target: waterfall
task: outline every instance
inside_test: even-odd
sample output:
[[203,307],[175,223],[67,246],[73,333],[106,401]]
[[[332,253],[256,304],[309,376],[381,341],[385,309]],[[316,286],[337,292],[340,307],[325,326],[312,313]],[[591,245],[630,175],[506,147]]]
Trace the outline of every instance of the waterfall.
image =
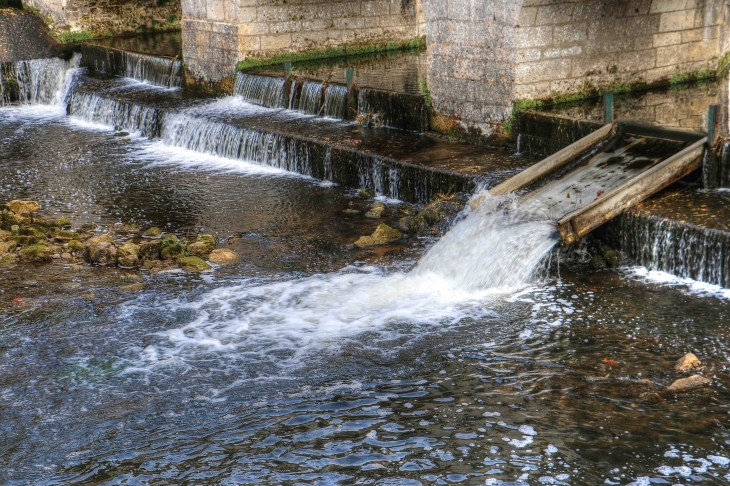
[[256,163],[263,166],[271,167],[311,176],[312,170],[306,150],[298,150],[297,141],[277,133],[257,131],[181,112],[177,113],[172,112],[164,115],[160,136],[166,144],[194,151],[222,157]]
[[295,105],[298,82],[294,79],[291,83],[289,98],[288,105],[288,110],[292,110],[296,109]]
[[499,290],[513,290],[529,284],[540,264],[559,240],[559,235],[553,222],[518,209],[513,201],[506,197],[493,197],[483,190],[476,198],[484,198],[485,202],[480,205],[436,243],[420,261],[410,275],[414,278],[422,278],[428,275],[435,275],[454,289],[465,292],[475,292],[488,289]]
[[75,91],[70,98],[69,113],[90,122],[111,126],[120,126],[127,130],[138,131],[144,136],[149,137],[159,136],[160,130],[159,112],[153,108],[129,103],[121,103],[109,98],[102,97],[90,92]]
[[327,86],[325,93],[324,116],[336,119],[344,119],[346,116],[348,89],[345,85],[336,85],[332,84]]
[[314,81],[305,81],[303,84],[298,110],[301,112],[312,115],[319,115],[322,107],[322,94],[324,86],[323,83]]
[[132,52],[123,51],[124,76],[132,78],[142,82],[146,82],[164,87],[173,88],[178,88],[182,86],[182,64],[180,60],[145,55]]
[[724,188],[730,188],[730,142],[726,142],[723,146],[721,155],[719,187]]
[[283,78],[278,78],[267,76],[247,74],[239,71],[236,81],[234,89],[235,94],[242,97],[247,102],[270,108],[286,108],[285,91],[286,80]]
[[0,107],[14,102],[26,105],[59,105],[65,102],[80,63],[80,55],[75,54],[69,62],[59,58],[38,59],[14,62],[0,63]]
[[687,278],[730,288],[730,242],[726,232],[715,230],[634,212],[629,212],[618,218],[621,249],[638,264],[652,270],[663,271],[681,278]]

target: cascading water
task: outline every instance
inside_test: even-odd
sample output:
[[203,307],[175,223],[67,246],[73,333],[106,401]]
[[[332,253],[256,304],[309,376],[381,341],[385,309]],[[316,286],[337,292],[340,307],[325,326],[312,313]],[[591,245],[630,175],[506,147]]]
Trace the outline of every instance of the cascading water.
[[182,64],[179,60],[146,55],[123,51],[124,76],[159,86],[171,88],[178,88],[182,86]]
[[347,101],[348,90],[346,86],[332,84],[327,86],[325,93],[324,116],[327,117],[337,119],[344,119],[346,115]]
[[618,217],[621,250],[628,255],[638,264],[650,270],[662,271],[681,278],[687,278],[730,288],[730,243],[725,232],[651,216],[646,214],[630,212]]
[[286,82],[284,78],[278,78],[267,76],[255,75],[239,72],[236,81],[234,89],[235,94],[242,97],[247,102],[270,108],[286,108],[285,91]]
[[0,63],[0,105],[6,105],[12,102],[27,105],[58,105],[63,103],[67,98],[75,75],[79,67],[81,59],[80,54],[75,54],[69,62],[59,58],[40,59],[7,63]]
[[152,108],[128,103],[120,103],[112,99],[99,96],[93,93],[85,92],[74,92],[70,98],[70,113],[90,122],[110,126],[120,126],[128,130],[139,131],[143,136],[152,137],[159,137],[160,127],[158,111]]
[[726,142],[723,146],[721,157],[720,170],[720,176],[719,187],[724,188],[730,188],[730,142]]
[[322,108],[323,83],[314,81],[305,81],[302,87],[301,96],[299,103],[298,111],[312,115],[319,115]]

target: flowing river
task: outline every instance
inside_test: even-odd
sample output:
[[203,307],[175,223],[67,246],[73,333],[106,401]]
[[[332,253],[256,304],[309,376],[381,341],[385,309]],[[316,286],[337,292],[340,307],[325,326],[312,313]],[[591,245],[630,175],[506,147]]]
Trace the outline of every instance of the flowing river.
[[[82,116],[67,116],[62,104],[69,78],[55,76],[53,92],[23,106],[0,107],[0,199],[38,199],[47,215],[68,217],[75,224],[132,221],[183,235],[192,230],[233,237],[229,246],[244,257],[241,265],[198,275],[170,272],[146,276],[147,290],[137,294],[121,294],[116,286],[122,270],[57,262],[0,270],[0,482],[4,484],[358,484],[391,485],[446,484],[730,484],[730,403],[728,363],[728,290],[632,268],[599,271],[555,262],[557,236],[553,224],[518,212],[505,201],[489,200],[473,212],[465,212],[444,238],[412,238],[375,252],[351,247],[358,236],[371,233],[379,221],[344,216],[342,210],[363,204],[357,192],[271,166],[199,152],[165,138],[147,139],[138,133],[116,138],[114,127]],[[659,393],[675,379],[674,361],[692,351],[707,365],[711,387],[678,396]],[[387,200],[389,224],[396,225],[399,201]]]

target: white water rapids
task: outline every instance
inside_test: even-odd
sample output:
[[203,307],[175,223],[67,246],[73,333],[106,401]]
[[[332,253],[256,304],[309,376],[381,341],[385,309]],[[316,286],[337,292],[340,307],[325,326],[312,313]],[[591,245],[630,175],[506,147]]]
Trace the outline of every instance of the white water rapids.
[[148,346],[141,355],[147,366],[167,365],[206,355],[208,351],[234,353],[237,359],[253,359],[286,368],[301,364],[324,347],[330,352],[344,344],[348,338],[370,332],[376,333],[383,340],[391,339],[399,326],[425,326],[437,329],[444,325],[455,325],[466,319],[495,318],[494,304],[500,299],[530,285],[540,265],[558,240],[553,222],[536,220],[516,212],[513,204],[504,210],[505,199],[490,198],[473,212],[467,211],[466,216],[426,254],[410,272],[372,267],[348,267],[338,272],[264,284],[247,283],[220,288],[204,293],[191,301],[177,300],[164,303],[172,310],[191,312],[196,316],[185,326],[160,333],[168,342]]

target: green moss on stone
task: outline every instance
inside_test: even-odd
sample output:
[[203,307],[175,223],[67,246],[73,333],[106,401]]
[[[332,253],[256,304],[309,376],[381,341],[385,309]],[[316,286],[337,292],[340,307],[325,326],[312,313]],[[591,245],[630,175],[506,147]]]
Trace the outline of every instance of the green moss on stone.
[[243,71],[255,68],[277,64],[287,61],[298,62],[335,57],[340,57],[401,50],[415,50],[425,48],[425,37],[419,37],[403,42],[372,43],[366,44],[356,44],[339,47],[335,47],[324,49],[313,49],[301,52],[292,52],[276,54],[264,57],[249,57],[239,62],[236,67],[237,71]]
[[179,258],[178,262],[183,270],[188,271],[200,272],[210,270],[213,268],[200,258],[193,256]]

